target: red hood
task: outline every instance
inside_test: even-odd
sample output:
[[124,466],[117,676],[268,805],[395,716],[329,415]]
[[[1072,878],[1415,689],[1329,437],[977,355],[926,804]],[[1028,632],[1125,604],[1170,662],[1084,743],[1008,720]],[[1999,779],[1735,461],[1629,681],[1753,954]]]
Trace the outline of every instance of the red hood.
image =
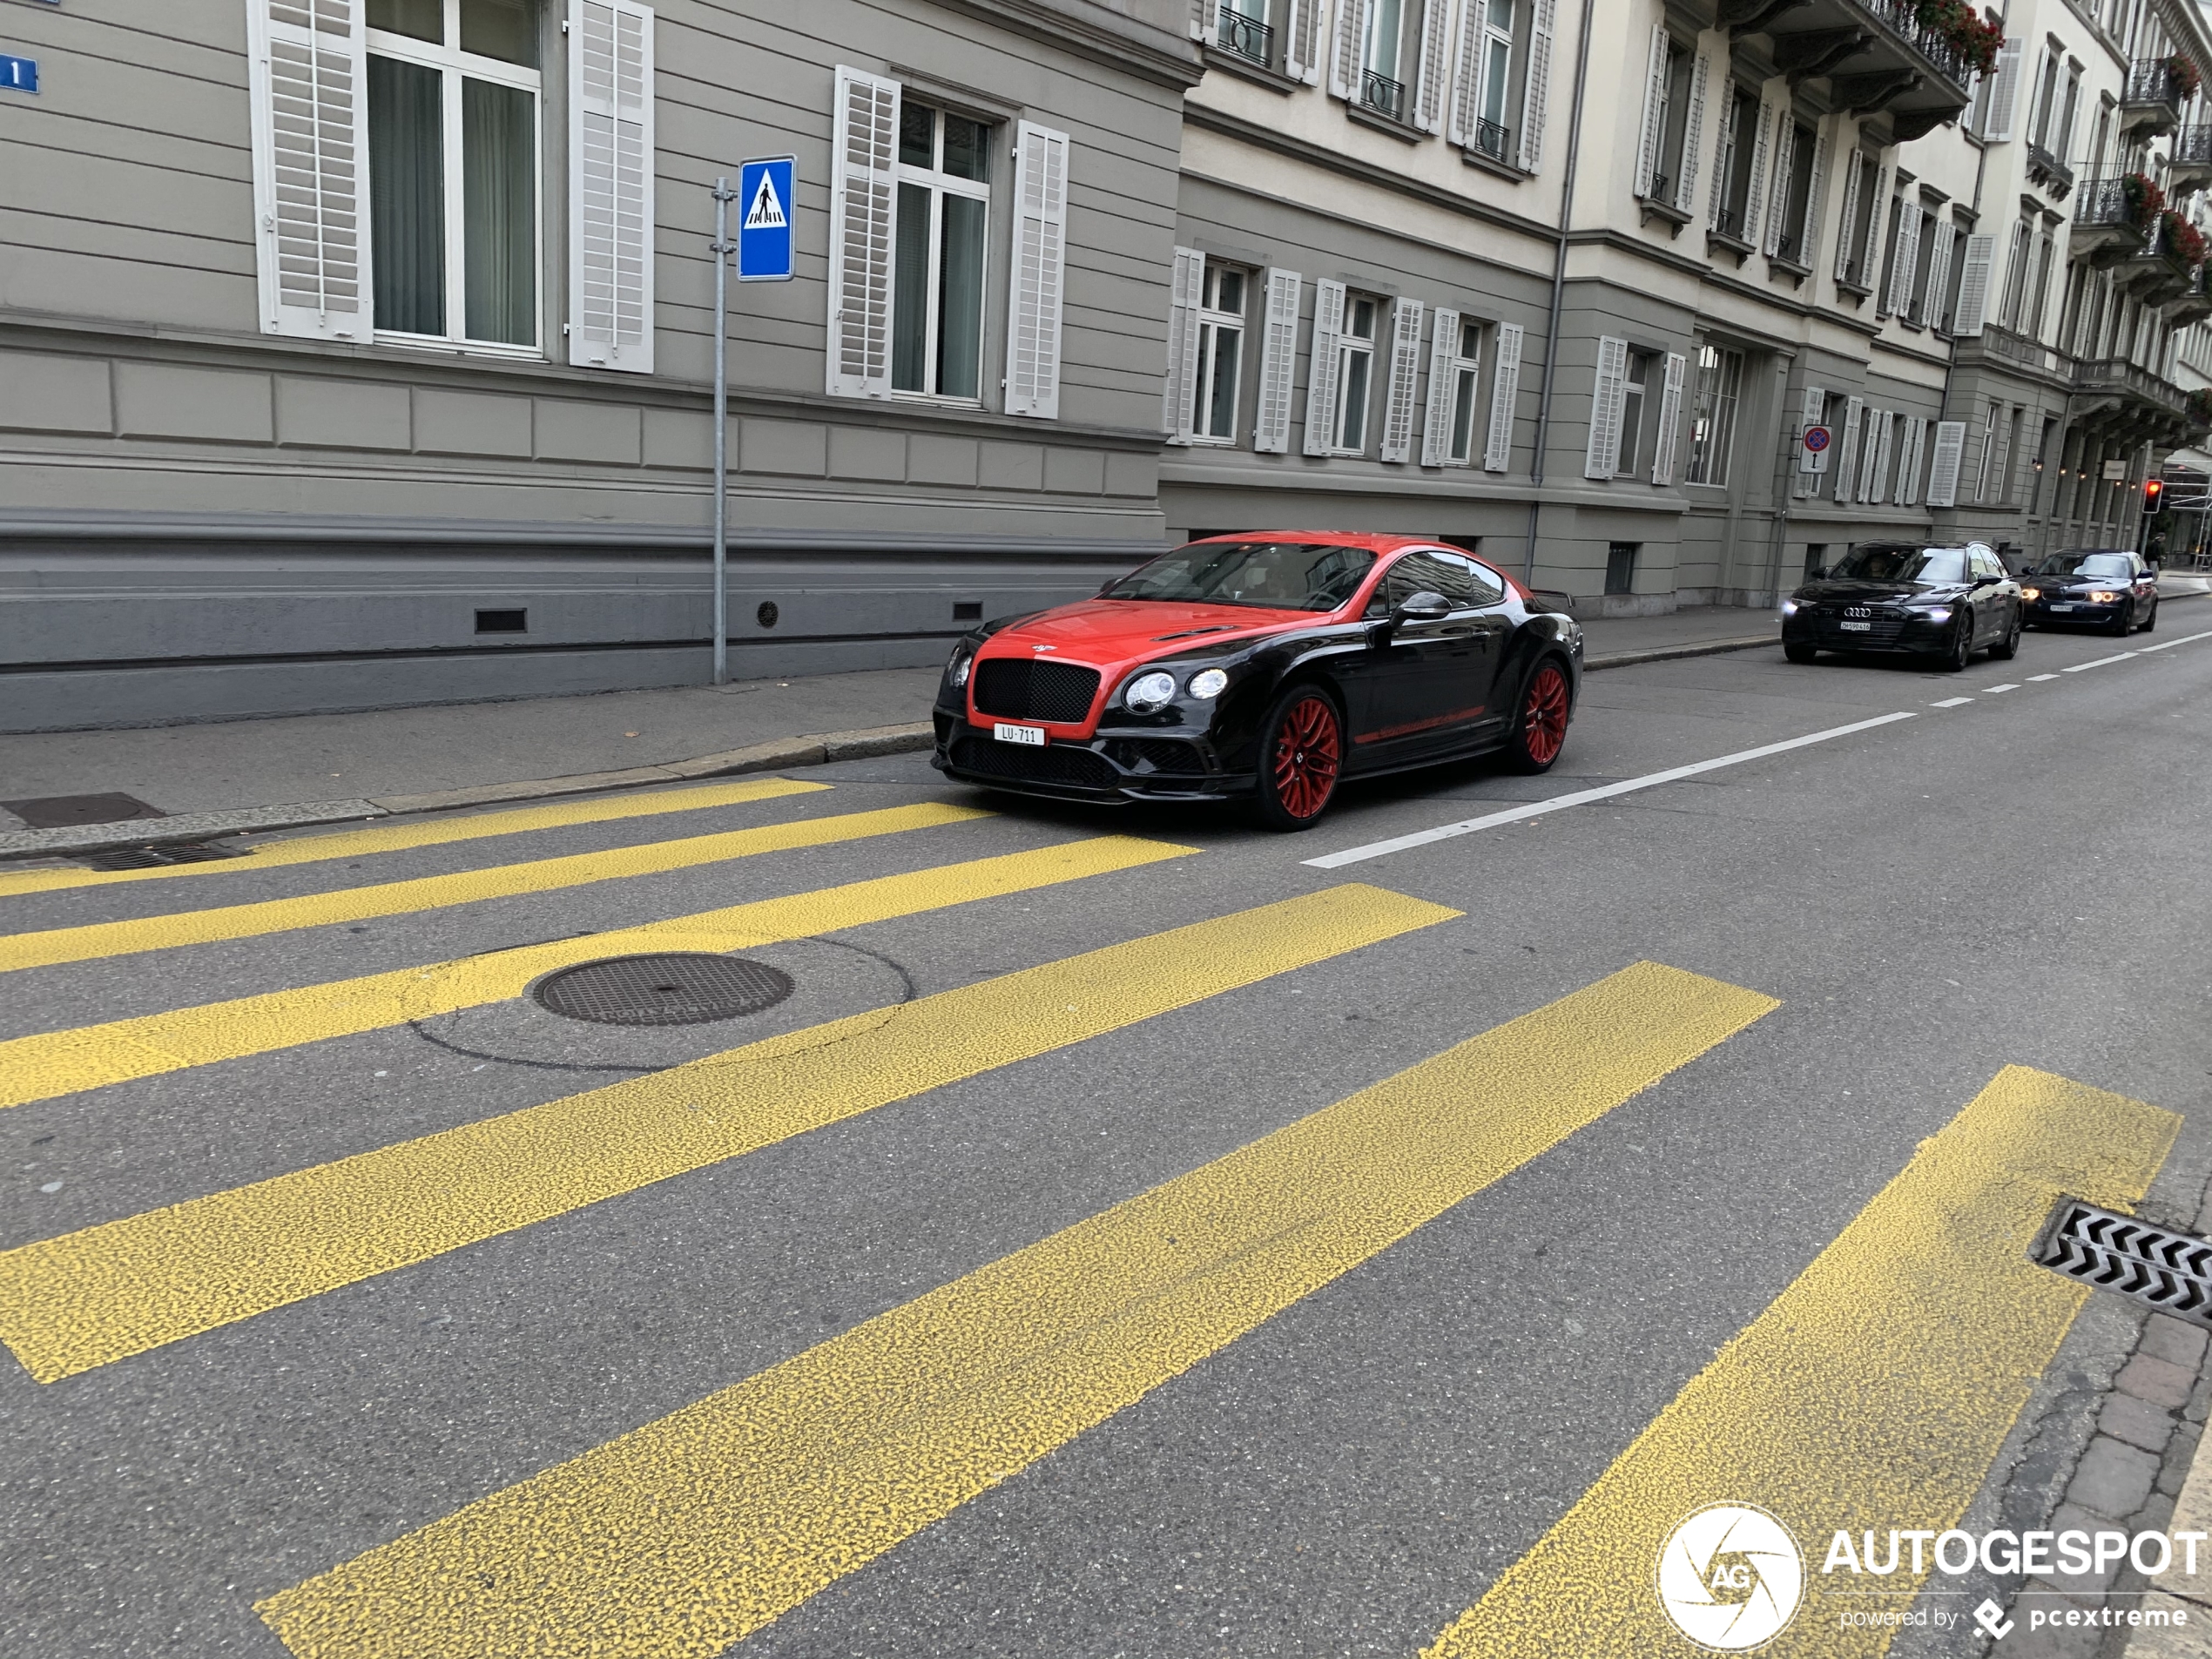
[[[1211,648],[1321,621],[1324,612],[1201,603],[1093,599],[1055,608],[995,633],[978,649],[977,660],[1032,658],[1080,664],[1101,671],[1101,683],[1088,718],[1080,724],[1046,724],[1055,736],[1088,736],[1094,730],[1102,707],[1128,671],[1143,663]],[[973,679],[969,693],[970,718],[988,726],[991,718],[974,710]]]

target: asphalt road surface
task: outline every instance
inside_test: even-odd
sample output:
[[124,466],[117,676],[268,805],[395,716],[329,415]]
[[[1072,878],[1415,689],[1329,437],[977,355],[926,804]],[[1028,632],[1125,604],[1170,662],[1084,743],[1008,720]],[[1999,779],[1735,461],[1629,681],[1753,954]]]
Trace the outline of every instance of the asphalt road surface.
[[[2000,1483],[2061,1343],[2095,1340],[2080,1292],[2023,1256],[2058,1194],[2190,1215],[2206,1178],[2212,939],[2201,871],[2212,826],[2212,604],[2179,604],[2134,641],[2032,634],[2018,660],[1952,674],[1745,651],[1593,675],[1558,768],[1534,779],[1470,765],[1352,790],[1316,832],[1273,837],[1227,813],[1057,810],[947,786],[914,755],[760,779],[275,840],[251,857],[157,874],[0,874],[0,1126],[9,1163],[0,1236],[1,1653],[383,1659],[585,1655],[887,1659],[893,1656],[1661,1656],[1695,1651],[1661,1616],[1653,1574],[1669,1531],[1707,1502],[1760,1505],[1807,1545],[1804,1606],[1770,1653],[1878,1654],[1887,1634],[1843,1626],[1818,1553],[1834,1527],[1946,1527]],[[607,1025],[548,1012],[523,990],[567,965],[671,950],[761,964],[723,989],[765,1008],[705,1023]],[[1620,793],[1609,785],[1858,727]],[[1914,1652],[1979,1652],[1963,1626]]]

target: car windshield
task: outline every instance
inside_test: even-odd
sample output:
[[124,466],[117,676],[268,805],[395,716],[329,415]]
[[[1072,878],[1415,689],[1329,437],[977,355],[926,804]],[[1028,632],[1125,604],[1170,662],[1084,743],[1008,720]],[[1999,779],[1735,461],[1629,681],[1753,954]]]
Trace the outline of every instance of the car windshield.
[[1966,580],[1966,550],[1961,547],[1926,547],[1893,543],[1864,543],[1854,545],[1830,572],[1833,577],[1885,582],[1955,583]]
[[2127,579],[2132,573],[2128,558],[2124,553],[2069,551],[2054,553],[2046,557],[2036,568],[2036,573],[2044,576]]
[[1102,597],[1113,599],[1181,601],[1321,611],[1334,610],[1352,598],[1377,556],[1366,549],[1305,543],[1242,541],[1195,543],[1157,559],[1103,590]]

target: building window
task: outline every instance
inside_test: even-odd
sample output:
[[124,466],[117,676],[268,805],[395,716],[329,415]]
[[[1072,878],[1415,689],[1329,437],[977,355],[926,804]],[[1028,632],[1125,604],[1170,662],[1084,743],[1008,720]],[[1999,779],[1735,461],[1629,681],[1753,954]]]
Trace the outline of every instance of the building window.
[[1727,484],[1730,460],[1743,360],[1741,352],[1707,345],[1699,347],[1689,462],[1686,475],[1688,483],[1720,487]]
[[[1514,0],[1483,0],[1483,24],[1480,51],[1479,111],[1478,147],[1502,157],[1504,144],[1505,117],[1511,79]],[[1487,131],[1499,135],[1495,150],[1480,141]]]
[[1790,127],[1790,152],[1787,158],[1789,186],[1783,206],[1782,226],[1776,243],[1777,257],[1801,266],[1810,265],[1813,252],[1811,244],[1817,227],[1809,222],[1812,206],[1811,197],[1816,141],[1812,125],[1794,121]]
[[1338,339],[1338,403],[1332,421],[1335,449],[1354,455],[1364,451],[1374,342],[1382,302],[1370,297],[1353,295],[1346,300],[1344,331]]
[[539,343],[539,75],[537,16],[529,0],[369,0],[367,78],[374,304],[379,332],[450,341],[532,347]]
[[1804,580],[1810,581],[1819,579],[1824,573],[1826,563],[1825,543],[1807,543],[1804,563]]
[[1640,444],[1641,423],[1650,374],[1656,361],[1656,354],[1631,350],[1627,354],[1623,383],[1616,476],[1629,476],[1635,472]]
[[1624,595],[1632,593],[1636,557],[1641,544],[1616,542],[1609,543],[1604,590],[1606,595]]
[[1450,422],[1446,459],[1457,465],[1471,462],[1481,331],[1481,323],[1463,319],[1459,325],[1455,354],[1443,367],[1450,377]]
[[1403,0],[1369,0],[1366,38],[1362,44],[1362,79],[1358,97],[1360,104],[1397,120],[1406,120],[1406,76],[1401,68],[1404,30],[1409,9]]
[[1978,502],[1988,500],[1993,462],[1996,457],[1998,436],[2003,406],[1993,399],[1987,405],[1982,437],[1979,464],[1976,481],[1975,499]]
[[1850,218],[1842,226],[1842,257],[1838,266],[1839,283],[1862,290],[1871,287],[1871,274],[1866,268],[1869,241],[1878,206],[1875,199],[1878,180],[1878,167],[1873,157],[1856,149],[1849,155],[1846,200],[1854,204]]
[[2035,91],[2035,105],[2029,142],[2047,151],[2054,131],[2053,124],[2058,99],[2060,53],[2056,45],[2047,49]]
[[2022,300],[2027,289],[2033,250],[2033,221],[2024,218],[2014,225],[2010,240],[2006,282],[2000,313],[2004,327],[2016,331],[2020,328],[2023,314]]
[[1962,226],[1954,225],[1949,233],[1952,238],[1951,257],[1947,266],[1945,290],[1938,301],[1937,327],[1947,335],[1953,331],[1963,280],[1968,232]]
[[1264,66],[1275,66],[1274,30],[1269,21],[1269,0],[1223,0],[1217,13],[1216,38],[1221,49]]
[[897,239],[894,279],[892,385],[894,391],[965,401],[980,401],[990,126],[918,102],[904,100],[900,110]]
[[1752,239],[1756,230],[1744,223],[1757,145],[1757,135],[1762,107],[1757,95],[1739,84],[1731,84],[1725,138],[1716,174],[1723,182],[1723,193],[1715,227],[1719,233],[1748,243]]
[[1235,435],[1248,274],[1241,269],[1208,261],[1197,322],[1199,331],[1197,402],[1193,422],[1194,437],[1206,442],[1231,442]]
[[1649,199],[1672,203],[1677,201],[1690,91],[1689,83],[1694,55],[1690,48],[1669,35],[1664,44],[1665,59],[1656,90],[1657,108],[1651,113],[1656,141],[1650,160],[1651,173],[1640,192]]

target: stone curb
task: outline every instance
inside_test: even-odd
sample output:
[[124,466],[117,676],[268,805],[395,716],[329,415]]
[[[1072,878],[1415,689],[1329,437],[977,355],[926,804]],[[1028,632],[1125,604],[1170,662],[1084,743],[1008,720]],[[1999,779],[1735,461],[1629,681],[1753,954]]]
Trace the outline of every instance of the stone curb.
[[290,804],[106,824],[0,833],[0,859],[100,852],[169,842],[199,840],[219,836],[379,818],[387,815],[386,809],[368,799]]
[[1587,657],[1583,665],[1585,671],[1593,671],[1674,659],[1737,651],[1781,644],[1779,631],[1773,634],[1688,644]]

